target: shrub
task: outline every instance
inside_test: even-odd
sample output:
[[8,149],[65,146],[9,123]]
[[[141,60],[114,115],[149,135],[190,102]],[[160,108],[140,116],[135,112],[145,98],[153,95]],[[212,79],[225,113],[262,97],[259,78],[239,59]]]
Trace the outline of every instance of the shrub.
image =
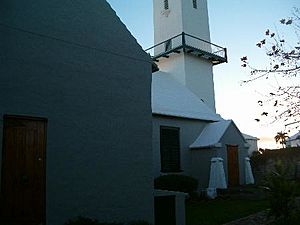
[[173,191],[185,192],[186,193],[193,194],[197,189],[198,185],[198,181],[194,178],[189,176],[181,175],[165,175],[159,177],[154,180],[154,185],[155,189],[159,189]]
[[92,219],[85,217],[79,217],[81,216],[77,217],[76,219],[72,219],[68,221],[65,223],[63,224],[66,225],[124,225],[120,223],[101,223],[94,219]]
[[266,177],[266,190],[268,191],[268,195],[270,204],[270,214],[276,217],[276,222],[273,224],[295,224],[292,222],[299,219],[299,208],[298,210],[295,203],[296,193],[298,186],[295,181],[288,179],[289,168],[285,168],[280,161],[275,164],[275,170]]

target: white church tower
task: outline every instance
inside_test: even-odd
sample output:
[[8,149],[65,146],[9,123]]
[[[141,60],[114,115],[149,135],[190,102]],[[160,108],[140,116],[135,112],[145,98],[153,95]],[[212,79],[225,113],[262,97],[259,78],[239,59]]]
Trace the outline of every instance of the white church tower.
[[226,49],[211,43],[210,38],[209,24],[207,4],[207,0],[153,0],[154,14],[154,40],[155,46],[147,50],[152,56],[161,71],[169,73],[178,81],[199,97],[208,106],[215,112],[215,101],[213,75],[213,66],[227,61]]

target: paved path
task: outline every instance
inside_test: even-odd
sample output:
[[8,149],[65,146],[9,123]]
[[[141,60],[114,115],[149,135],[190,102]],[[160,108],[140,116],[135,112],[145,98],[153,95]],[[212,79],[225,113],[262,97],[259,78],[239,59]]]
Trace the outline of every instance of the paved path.
[[271,222],[270,221],[268,218],[268,213],[267,211],[263,211],[240,219],[224,224],[225,225],[267,225]]

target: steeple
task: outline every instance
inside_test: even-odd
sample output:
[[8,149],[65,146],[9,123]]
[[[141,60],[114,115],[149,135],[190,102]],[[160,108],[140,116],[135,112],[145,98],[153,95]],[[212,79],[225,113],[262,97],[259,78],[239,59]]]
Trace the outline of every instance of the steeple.
[[207,4],[206,0],[153,0],[154,14],[154,43],[157,44],[183,32],[192,35],[210,42],[210,36],[208,16]]
[[220,63],[227,62],[226,49],[211,43],[210,38],[208,12],[206,0],[153,0],[154,14],[154,40],[155,46],[147,50],[152,56],[161,71],[170,73],[176,80],[184,85],[213,110],[215,111],[215,102],[213,76],[212,66]]

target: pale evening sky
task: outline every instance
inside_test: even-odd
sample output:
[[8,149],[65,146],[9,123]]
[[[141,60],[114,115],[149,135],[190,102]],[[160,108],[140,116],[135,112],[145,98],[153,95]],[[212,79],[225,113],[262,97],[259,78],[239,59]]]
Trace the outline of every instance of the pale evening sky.
[[[214,67],[214,77],[217,112],[225,119],[232,119],[242,132],[260,138],[259,147],[266,148],[272,148],[276,147],[274,137],[278,131],[284,131],[285,127],[283,123],[279,124],[257,123],[254,119],[258,117],[262,111],[256,102],[263,97],[262,95],[278,83],[278,79],[270,79],[241,86],[241,81],[249,78],[248,71],[241,67],[240,58],[246,55],[256,65],[262,65],[264,66],[268,64],[264,56],[264,52],[258,49],[255,44],[264,38],[264,32],[268,29],[281,32],[280,19],[290,16],[293,7],[300,7],[300,0],[207,0],[208,4],[211,38],[211,42],[227,48],[229,62]],[[107,0],[120,18],[141,46],[145,49],[153,45],[153,19],[152,0]],[[293,130],[290,134],[291,135],[297,131]]]

